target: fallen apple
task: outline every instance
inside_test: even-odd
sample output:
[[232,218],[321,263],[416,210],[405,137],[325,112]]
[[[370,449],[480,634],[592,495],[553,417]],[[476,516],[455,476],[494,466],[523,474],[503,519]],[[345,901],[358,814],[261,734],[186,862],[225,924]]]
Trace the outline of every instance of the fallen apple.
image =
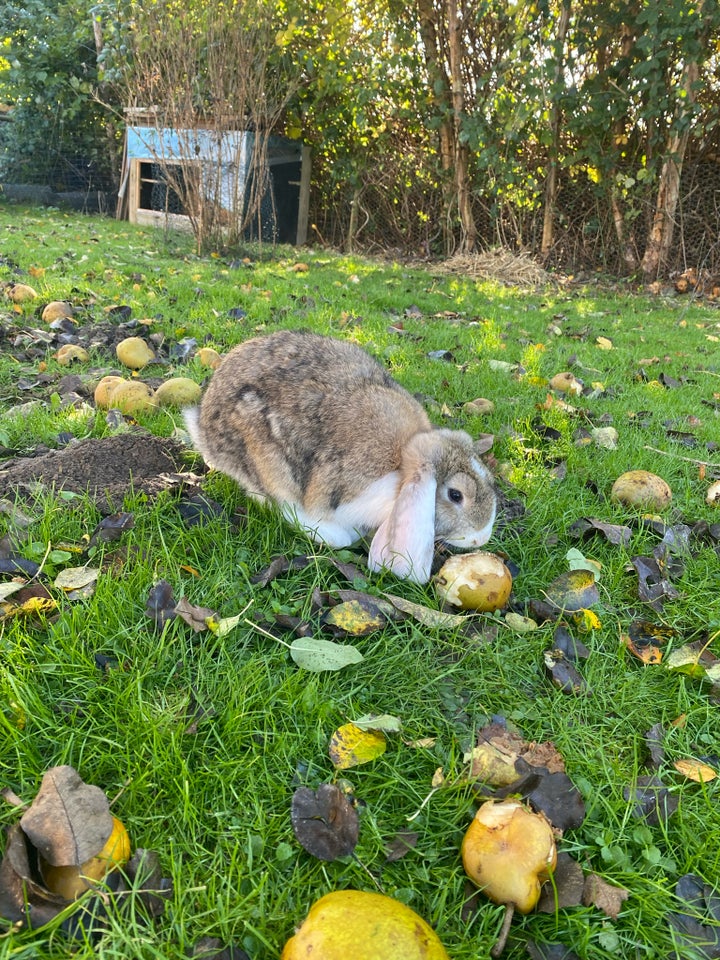
[[670,504],[672,497],[671,489],[664,479],[650,472],[643,470],[633,470],[622,474],[614,483],[611,490],[611,499],[628,506],[658,511],[663,509]]
[[463,839],[461,854],[465,871],[490,899],[499,904],[512,904],[515,909],[524,914],[529,912],[537,905],[542,885],[550,876],[556,864],[556,844],[551,824],[542,813],[535,813],[519,801],[506,800],[500,802],[488,801],[479,808]]
[[69,900],[73,900],[83,894],[86,890],[103,881],[110,872],[128,861],[131,851],[129,835],[123,823],[117,818],[113,816],[113,826],[111,834],[102,849],[96,855],[80,865],[52,865],[40,856],[40,872],[47,889]]
[[512,576],[508,568],[498,556],[485,551],[453,555],[443,565],[435,577],[435,588],[440,598],[445,602],[462,608],[483,611],[492,611],[500,609],[507,603],[512,587]]
[[434,930],[412,909],[399,901],[379,893],[350,890],[330,892],[316,902],[295,934],[285,945],[280,960],[305,960],[311,956],[321,960],[430,960],[449,960],[448,954]]
[[94,391],[94,399],[97,407],[103,409],[107,409],[111,406],[110,397],[113,389],[119,384],[125,382],[122,377],[115,375],[107,375],[100,380],[97,384]]
[[714,506],[720,506],[720,480],[715,480],[709,487],[706,493],[706,504]]
[[216,369],[222,361],[222,356],[214,348],[208,347],[204,347],[197,350],[196,354],[201,366],[212,369]]
[[152,389],[142,381],[136,380],[123,380],[114,386],[111,385],[108,394],[108,399],[110,407],[118,409],[124,413],[133,414],[154,409],[156,406]]
[[27,284],[10,282],[5,285],[4,290],[5,296],[13,302],[17,304],[35,299],[38,295],[34,288]]
[[71,304],[67,301],[50,301],[44,308],[42,312],[41,319],[47,323],[51,323],[59,319],[70,318],[74,315],[74,310]]
[[189,378],[183,377],[173,377],[160,384],[155,392],[155,402],[160,406],[175,406],[180,407],[192,405],[198,402],[202,391],[200,385]]
[[155,354],[143,338],[139,337],[128,337],[119,342],[116,347],[116,354],[119,361],[125,366],[131,369],[137,370],[144,367],[155,359]]
[[583,391],[583,384],[570,372],[565,371],[557,374],[552,377],[549,382],[550,387],[558,392],[567,393],[576,396],[580,396]]
[[76,344],[65,344],[58,349],[54,357],[60,365],[68,366],[74,362],[88,362],[90,358],[86,349]]

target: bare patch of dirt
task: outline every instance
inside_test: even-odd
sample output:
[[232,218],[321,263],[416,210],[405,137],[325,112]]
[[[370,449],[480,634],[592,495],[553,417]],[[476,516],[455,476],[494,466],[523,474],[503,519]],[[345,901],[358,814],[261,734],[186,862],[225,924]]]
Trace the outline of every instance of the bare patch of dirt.
[[102,513],[111,513],[121,508],[125,495],[143,493],[151,498],[174,484],[171,476],[183,471],[183,446],[175,441],[143,432],[133,432],[100,439],[88,439],[74,443],[61,450],[53,450],[41,456],[21,458],[11,461],[0,470],[0,496],[32,495],[40,484],[47,489],[61,489],[81,494],[87,493]]

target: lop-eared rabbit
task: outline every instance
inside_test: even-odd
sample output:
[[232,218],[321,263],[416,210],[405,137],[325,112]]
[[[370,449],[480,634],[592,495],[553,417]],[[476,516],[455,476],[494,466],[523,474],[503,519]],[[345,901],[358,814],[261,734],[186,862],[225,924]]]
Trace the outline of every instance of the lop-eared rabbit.
[[230,351],[212,377],[199,407],[188,409],[184,415],[191,438],[209,465],[235,479],[250,496],[277,504],[287,519],[299,525],[315,540],[340,549],[372,533],[368,564],[372,571],[387,568],[399,577],[422,583],[429,581],[436,539],[459,549],[477,548],[489,540],[496,514],[497,498],[492,474],[480,459],[472,438],[464,431],[434,428],[421,404],[391,377],[384,367],[354,343],[306,332],[281,331],[248,340]]

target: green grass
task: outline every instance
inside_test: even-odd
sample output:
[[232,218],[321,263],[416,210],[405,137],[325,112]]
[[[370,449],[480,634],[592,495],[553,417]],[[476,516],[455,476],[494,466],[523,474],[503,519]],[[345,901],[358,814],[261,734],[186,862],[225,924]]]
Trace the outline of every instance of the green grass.
[[[179,596],[231,616],[246,608],[270,618],[276,610],[310,616],[312,592],[347,585],[319,548],[314,562],[259,589],[249,579],[276,554],[304,554],[308,542],[219,476],[207,477],[205,489],[230,510],[247,505],[248,522],[237,532],[223,519],[187,529],[171,496],[127,499],[136,527],[92,559],[104,569],[92,598],[61,603],[57,615],[40,624],[12,617],[0,624],[0,779],[27,801],[34,796],[46,768],[69,763],[110,796],[135,845],[156,850],[175,888],[163,917],[148,925],[130,909],[110,914],[108,932],[98,944],[70,944],[57,926],[0,937],[0,958],[179,958],[206,934],[240,945],[253,960],[274,959],[313,901],[329,889],[381,889],[411,905],[436,927],[453,960],[486,957],[500,925],[501,909],[485,901],[470,922],[460,916],[467,893],[458,849],[477,802],[462,777],[463,755],[489,717],[503,714],[528,740],[554,740],[587,804],[587,818],[559,844],[586,869],[631,892],[617,920],[584,906],[516,919],[505,957],[525,957],[525,940],[560,941],[584,958],[700,956],[674,946],[666,915],[680,906],[672,893],[679,875],[692,871],[717,888],[720,871],[719,781],[699,785],[677,775],[671,762],[684,757],[717,757],[720,731],[717,702],[699,681],[634,660],[619,638],[639,615],[674,627],[679,645],[720,629],[720,557],[711,544],[699,543],[660,618],[641,603],[629,561],[657,546],[659,535],[636,524],[630,545],[616,548],[598,537],[578,544],[567,530],[581,516],[623,524],[635,518],[608,498],[613,480],[626,469],[645,468],[665,476],[675,495],[667,519],[718,523],[718,512],[704,503],[708,478],[720,471],[718,414],[711,405],[720,391],[720,315],[711,303],[648,296],[600,284],[559,286],[533,292],[320,251],[251,251],[247,265],[222,256],[198,259],[189,239],[104,220],[0,205],[0,254],[35,275],[17,276],[0,260],[0,280],[22,279],[36,287],[41,300],[70,299],[100,323],[106,306],[123,303],[171,342],[188,336],[223,350],[257,332],[300,326],[357,340],[386,362],[399,381],[425,397],[434,421],[495,434],[494,455],[526,504],[525,517],[501,527],[491,544],[515,564],[514,602],[519,610],[568,567],[565,555],[573,545],[603,564],[598,630],[582,637],[592,653],[581,669],[593,695],[569,698],[552,688],[541,656],[552,644],[552,624],[522,635],[501,626],[487,643],[406,620],[355,642],[366,659],[335,674],[310,674],[295,667],[284,645],[243,624],[221,639],[174,621],[160,635],[143,612],[148,592],[163,577]],[[404,730],[379,760],[343,773],[361,807],[357,859],[317,862],[296,843],[289,818],[293,790],[338,779],[327,755],[328,738],[340,724],[369,712],[399,715]],[[43,361],[52,377],[66,374],[46,349],[15,337],[42,326],[31,305],[18,314],[3,306],[0,384],[2,411],[35,398],[43,402],[29,417],[2,416],[0,443],[27,453],[66,430],[79,437],[111,434],[103,414],[89,408],[74,416],[54,398],[54,380],[23,391],[20,380],[35,381]],[[658,722],[668,730],[662,778],[681,801],[678,814],[653,828],[634,818],[622,792],[648,769],[644,732]],[[49,495],[22,508],[33,520],[26,546],[81,544],[100,518],[92,503]],[[557,408],[543,409],[549,376],[567,368],[604,388],[595,398],[574,400],[596,422],[610,417],[620,436],[616,451],[577,443],[577,430],[594,424]],[[369,577],[370,591],[389,590],[434,608],[434,591],[387,577]],[[384,845],[409,825],[419,833],[417,847],[396,863],[386,863]],[[101,343],[77,372],[90,381],[118,365]],[[461,404],[481,395],[494,400],[495,412],[484,419],[466,417]],[[153,432],[170,435],[181,418],[163,413],[138,418]],[[205,372],[193,361],[146,371],[159,378],[176,371],[201,381]],[[666,423],[697,435],[696,448],[681,446],[668,435]],[[447,784],[424,805],[436,768],[443,767]],[[516,375],[492,370],[489,359],[522,364]],[[427,358],[438,349],[452,349],[454,364]],[[17,810],[0,806],[2,824],[16,822]],[[96,653],[112,657],[117,666],[98,670]],[[682,382],[675,390],[654,382],[662,374]],[[191,733],[197,703],[208,713]],[[600,350],[596,337],[611,338],[613,350]],[[693,459],[711,464],[703,481]],[[425,750],[403,743],[433,737]],[[401,320],[407,336],[388,330]],[[10,520],[0,513],[0,536]],[[308,272],[292,270],[301,258]]]

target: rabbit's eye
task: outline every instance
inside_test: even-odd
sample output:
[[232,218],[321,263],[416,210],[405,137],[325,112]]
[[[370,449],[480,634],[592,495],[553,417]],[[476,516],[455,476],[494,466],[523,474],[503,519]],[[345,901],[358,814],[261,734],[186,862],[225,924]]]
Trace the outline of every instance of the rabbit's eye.
[[463,495],[461,491],[455,488],[448,488],[448,498],[453,502],[458,504],[462,502],[463,498]]

